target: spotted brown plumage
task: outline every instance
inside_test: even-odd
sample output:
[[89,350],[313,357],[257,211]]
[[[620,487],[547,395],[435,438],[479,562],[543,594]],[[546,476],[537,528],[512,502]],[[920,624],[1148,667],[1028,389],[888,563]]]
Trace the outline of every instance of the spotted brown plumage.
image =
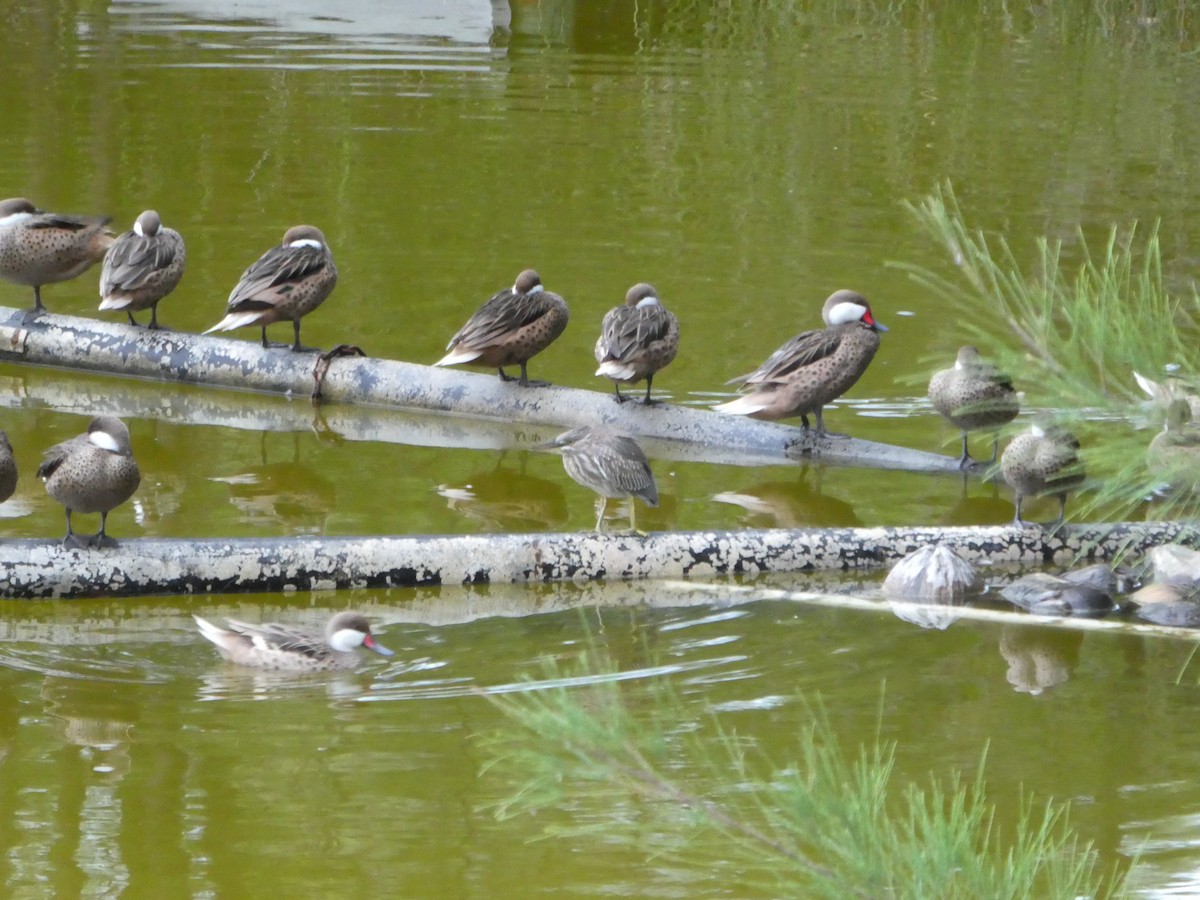
[[569,317],[568,307],[562,296],[545,290],[537,271],[528,269],[521,272],[512,287],[499,291],[483,304],[451,339],[446,348],[449,352],[433,365],[440,366],[467,364],[496,368],[502,381],[515,380],[504,372],[504,366],[520,365],[521,374],[518,380],[521,386],[540,385],[547,382],[530,382],[527,371],[527,362],[551,344],[566,328]]
[[384,656],[390,656],[394,653],[376,642],[367,619],[361,613],[346,611],[334,615],[327,624],[322,635],[314,634],[283,625],[272,623],[254,625],[228,619],[229,629],[219,627],[198,616],[194,618],[203,636],[213,643],[222,657],[239,665],[278,671],[311,672],[354,669],[359,661],[355,649],[362,646]]
[[19,284],[33,287],[35,303],[26,313],[32,317],[46,311],[39,293],[43,285],[73,279],[101,260],[115,238],[106,227],[110,217],[65,215],[42,211],[26,198],[10,198],[0,202],[0,278]]
[[822,412],[824,406],[843,394],[856,383],[871,362],[880,344],[879,333],[889,330],[874,319],[867,299],[854,291],[838,290],[826,300],[822,312],[826,328],[803,332],[780,347],[755,372],[731,380],[727,383],[742,382],[747,395],[713,407],[718,411],[769,420],[800,416],[805,429],[809,429],[808,414],[815,414],[818,437],[826,434]]
[[[55,445],[46,451],[36,475],[45,482],[47,492],[66,509],[67,530],[64,545],[70,547],[115,547],[116,541],[106,535],[107,513],[131,497],[140,483],[140,472],[132,455],[128,427],[119,419],[109,415],[93,418],[85,433]],[[101,513],[101,526],[96,535],[84,538],[74,533],[71,515],[75,513]]]
[[[973,430],[994,429],[1011,421],[1018,415],[1020,405],[1019,398],[1010,378],[983,360],[975,347],[965,346],[958,351],[955,366],[935,373],[929,382],[928,395],[935,410],[962,431],[962,451],[959,467],[966,467],[973,463],[968,451],[968,433]],[[995,462],[999,438],[998,433],[994,438],[991,462]]]
[[0,502],[4,502],[11,497],[15,490],[18,478],[18,472],[11,444],[5,432],[0,430]]
[[[652,508],[658,506],[658,494],[655,480],[644,452],[631,436],[606,428],[585,426],[562,433],[539,448],[560,449],[565,470],[572,479],[600,495],[602,501],[595,528],[600,531],[608,499],[626,497],[639,499]],[[631,499],[630,510],[630,528],[636,531],[636,508]]]
[[178,231],[162,225],[160,215],[155,210],[146,210],[138,216],[132,229],[119,235],[105,257],[100,282],[100,310],[125,310],[131,325],[139,325],[132,313],[150,308],[151,316],[148,329],[158,330],[157,303],[174,290],[181,280],[186,262],[186,252],[183,240]]
[[593,354],[600,365],[595,374],[613,380],[617,403],[623,403],[625,399],[620,392],[620,383],[632,384],[645,379],[647,384],[643,405],[651,405],[651,388],[654,374],[675,359],[679,343],[679,327],[677,317],[663,306],[654,287],[646,283],[637,283],[628,290],[624,304],[610,310],[603,318],[600,335]]
[[1059,500],[1059,516],[1054,524],[1060,524],[1065,516],[1065,505],[1067,493],[1084,482],[1085,470],[1078,454],[1080,443],[1070,432],[1059,426],[1034,422],[1030,428],[1014,437],[1001,456],[1001,474],[1015,493],[1015,524],[1022,526],[1027,524],[1022,517],[1022,503],[1025,496],[1052,495]]
[[262,326],[262,347],[270,347],[265,330],[268,325],[281,320],[292,321],[294,330],[293,352],[307,350],[300,342],[300,319],[319,306],[334,290],[338,275],[331,251],[322,232],[317,227],[302,225],[290,228],[285,234],[281,244],[269,250],[244,272],[228,299],[225,317],[204,334],[249,326]]

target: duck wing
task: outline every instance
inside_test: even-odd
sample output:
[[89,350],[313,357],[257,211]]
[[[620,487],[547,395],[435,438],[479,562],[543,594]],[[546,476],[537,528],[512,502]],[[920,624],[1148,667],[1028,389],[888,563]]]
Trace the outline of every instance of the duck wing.
[[72,231],[79,231],[89,228],[104,225],[111,221],[111,217],[77,216],[44,212],[38,212],[27,222],[27,227],[35,229],[54,229]]
[[260,310],[276,306],[279,300],[287,295],[297,283],[325,269],[331,263],[326,247],[298,246],[286,246],[281,245],[272,248],[244,272],[240,280],[231,293],[227,303],[227,312]]
[[756,370],[748,375],[735,378],[725,383],[759,384],[784,380],[799,369],[836,354],[842,340],[842,333],[838,330],[827,328],[803,332],[790,340],[777,350]]
[[256,625],[231,619],[227,620],[231,629],[244,637],[255,645],[284,652],[296,653],[315,658],[322,658],[328,654],[328,650],[322,638],[278,623],[264,623]]
[[121,235],[108,251],[103,268],[100,288],[102,296],[114,291],[130,291],[142,287],[149,276],[160,270],[168,267],[175,260],[179,248],[176,241],[164,239],[162,234],[151,236],[139,236],[132,230]]
[[625,306],[615,307],[604,317],[597,361],[602,363],[608,360],[625,360],[633,353],[663,339],[669,334],[674,316],[661,306],[656,304],[640,308]]
[[90,445],[86,435],[80,435],[61,442],[53,446],[44,452],[43,459],[36,472],[37,477],[44,480],[49,478],[75,450],[79,448],[79,444]]
[[558,296],[545,290],[530,294],[517,294],[508,288],[494,295],[477,311],[450,341],[449,348],[462,344],[469,347],[488,346],[545,316],[560,300]]

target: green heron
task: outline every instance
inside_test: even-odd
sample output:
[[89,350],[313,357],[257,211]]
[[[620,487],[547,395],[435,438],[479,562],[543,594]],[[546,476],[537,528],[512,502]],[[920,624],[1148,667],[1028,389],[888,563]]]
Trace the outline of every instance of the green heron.
[[606,429],[584,426],[566,432],[539,447],[560,449],[565,470],[575,481],[599,494],[602,500],[595,528],[600,532],[608,498],[630,497],[630,527],[636,532],[636,507],[631,498],[639,498],[650,507],[658,506],[658,494],[654,478],[646,457],[639,445],[628,435]]

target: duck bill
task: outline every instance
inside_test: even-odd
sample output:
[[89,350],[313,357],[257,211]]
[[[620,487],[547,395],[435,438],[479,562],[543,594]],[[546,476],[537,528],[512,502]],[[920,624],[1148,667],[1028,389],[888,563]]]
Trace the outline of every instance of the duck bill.
[[363,642],[363,646],[382,656],[389,657],[394,655],[394,651],[387,648],[378,643],[373,637],[368,635]]

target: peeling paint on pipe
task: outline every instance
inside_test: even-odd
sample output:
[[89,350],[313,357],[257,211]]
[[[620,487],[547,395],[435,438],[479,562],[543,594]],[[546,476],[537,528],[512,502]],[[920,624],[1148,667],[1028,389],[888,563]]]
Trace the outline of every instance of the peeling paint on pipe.
[[83,551],[63,548],[59,542],[26,540],[0,541],[0,596],[11,598],[64,598],[324,590],[454,584],[522,583],[653,578],[707,578],[721,575],[864,569],[882,567],[929,543],[943,543],[970,561],[1048,565],[1106,561],[1121,553],[1137,558],[1151,547],[1170,542],[1200,544],[1196,525],[1173,523],[1123,523],[1066,527],[1053,534],[1038,528],[1017,529],[1011,526],[960,528],[892,528],[668,532],[646,535],[562,534],[205,540],[125,539],[117,549]]

